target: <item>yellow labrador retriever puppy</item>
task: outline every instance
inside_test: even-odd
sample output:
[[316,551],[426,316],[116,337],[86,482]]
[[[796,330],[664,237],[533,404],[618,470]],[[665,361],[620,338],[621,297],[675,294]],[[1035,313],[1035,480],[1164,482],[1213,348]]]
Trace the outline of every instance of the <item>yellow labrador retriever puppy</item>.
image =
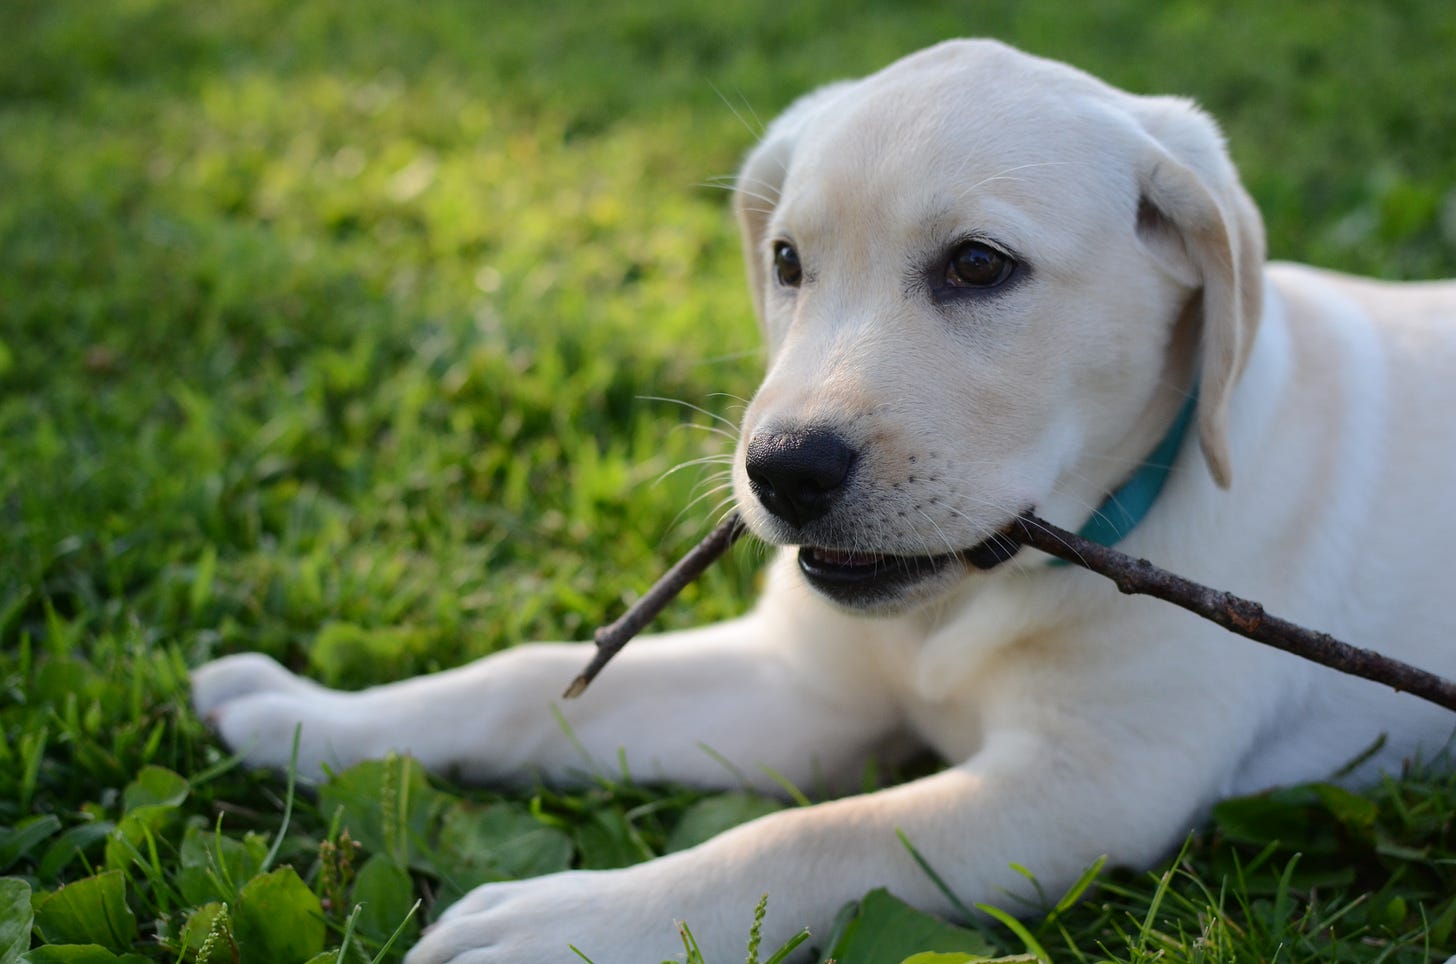
[[[755,304],[770,348],[768,374],[745,416],[734,476],[739,507],[756,536],[782,547],[759,604],[741,620],[635,642],[584,698],[560,706],[581,746],[606,762],[623,746],[636,776],[724,787],[774,771],[802,785],[852,784],[868,755],[929,746],[954,765],[933,777],[761,818],[692,849],[624,870],[568,873],[480,888],[449,909],[409,956],[410,964],[570,961],[569,940],[601,964],[643,964],[680,953],[671,920],[687,919],[711,961],[737,955],[759,893],[769,892],[768,942],[807,924],[822,934],[838,906],[878,885],[941,914],[952,909],[895,836],[902,829],[967,903],[1027,890],[1016,862],[1054,893],[1102,853],[1133,866],[1152,861],[1187,834],[1220,797],[1332,774],[1384,734],[1388,739],[1355,780],[1444,745],[1454,718],[1435,707],[1251,643],[1159,602],[1123,597],[1104,581],[1033,551],[998,552],[997,533],[1026,508],[1199,580],[1259,599],[1277,612],[1448,675],[1456,672],[1456,621],[1448,563],[1456,516],[1456,285],[1388,285],[1291,265],[1265,266],[1261,223],[1209,119],[1184,99],[1130,96],[1073,69],[982,40],[936,45],[863,80],[832,85],[800,100],[771,126],[738,178],[737,203]],[[259,764],[284,765],[299,721],[304,770],[405,750],[432,768],[494,783],[534,774],[569,782],[582,763],[548,706],[589,657],[589,643],[523,646],[449,672],[355,693],[328,691],[258,656],[227,657],[196,672],[195,701],[228,742]]]

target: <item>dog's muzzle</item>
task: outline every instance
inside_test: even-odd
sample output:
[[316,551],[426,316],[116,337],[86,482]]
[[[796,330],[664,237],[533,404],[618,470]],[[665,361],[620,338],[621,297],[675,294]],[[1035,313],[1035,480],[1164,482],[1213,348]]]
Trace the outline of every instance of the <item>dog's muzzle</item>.
[[[809,428],[795,431],[760,431],[751,436],[745,455],[745,467],[750,490],[763,508],[790,532],[814,538],[805,528],[828,515],[845,498],[860,454],[833,430]],[[904,595],[911,586],[930,580],[952,569],[990,570],[1015,555],[1020,545],[1008,535],[1008,528],[967,549],[953,552],[907,555],[816,545],[803,541],[798,556],[799,569],[813,588],[841,604],[857,608],[881,605]]]

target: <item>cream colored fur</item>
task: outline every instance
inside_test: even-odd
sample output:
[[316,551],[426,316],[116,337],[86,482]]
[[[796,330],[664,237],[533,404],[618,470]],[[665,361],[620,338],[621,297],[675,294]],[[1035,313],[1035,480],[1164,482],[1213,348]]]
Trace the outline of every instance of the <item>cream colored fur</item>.
[[[768,373],[744,420],[743,439],[774,425],[830,425],[858,450],[854,486],[818,528],[845,549],[919,555],[972,547],[1027,507],[1075,529],[1156,444],[1196,381],[1200,390],[1197,428],[1153,510],[1122,547],[1192,578],[1264,601],[1272,611],[1448,675],[1456,673],[1456,611],[1450,607],[1449,548],[1456,539],[1456,285],[1375,283],[1293,265],[1263,265],[1262,227],[1210,120],[1185,100],[1129,96],[1077,71],[983,40],[934,46],[867,78],[809,94],[773,124],[742,170],[737,203],[754,299],[770,350]],[[1366,779],[1444,747],[1454,718],[1422,702],[1258,646],[1156,601],[1123,597],[1108,583],[1027,550],[988,574],[952,566],[891,598],[839,607],[813,593],[785,548],[752,612],[733,622],[635,641],[582,699],[559,706],[585,751],[611,772],[621,747],[636,778],[774,789],[771,771],[803,786],[853,785],[867,757],[929,746],[952,765],[941,773],[892,788],[769,815],[684,852],[619,871],[570,873],[480,888],[449,910],[410,954],[409,964],[573,961],[569,941],[599,964],[643,964],[681,954],[671,921],[686,919],[712,961],[740,955],[753,903],[767,890],[769,946],[806,924],[822,937],[837,907],[877,886],[939,914],[953,910],[895,836],[903,830],[967,904],[1026,891],[1021,864],[1054,894],[1101,854],[1134,866],[1158,859],[1226,795],[1331,775],[1383,735],[1387,742],[1351,779]],[[328,691],[259,656],[231,656],[196,671],[195,704],[251,763],[283,766],[299,721],[304,771],[405,750],[433,769],[483,781],[578,780],[584,760],[553,719],[551,702],[588,658],[589,643],[521,647],[455,670],[356,693]],[[940,303],[916,279],[968,236],[995,244],[1022,265],[1003,289]],[[759,537],[785,545],[799,535],[755,500],[738,457],[739,507]],[[798,288],[776,281],[771,246],[789,239],[805,266]]]

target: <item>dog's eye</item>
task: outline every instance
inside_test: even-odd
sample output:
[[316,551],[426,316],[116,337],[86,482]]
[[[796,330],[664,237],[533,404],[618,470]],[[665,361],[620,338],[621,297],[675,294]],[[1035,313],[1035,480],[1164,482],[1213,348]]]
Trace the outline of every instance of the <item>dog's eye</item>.
[[793,245],[785,241],[777,241],[773,247],[773,260],[774,274],[778,283],[786,287],[799,287],[802,280],[802,267],[796,250]]
[[952,251],[947,264],[945,280],[948,285],[959,288],[986,288],[993,287],[1005,281],[1015,267],[1015,263],[1009,256],[985,243],[977,241],[966,241]]

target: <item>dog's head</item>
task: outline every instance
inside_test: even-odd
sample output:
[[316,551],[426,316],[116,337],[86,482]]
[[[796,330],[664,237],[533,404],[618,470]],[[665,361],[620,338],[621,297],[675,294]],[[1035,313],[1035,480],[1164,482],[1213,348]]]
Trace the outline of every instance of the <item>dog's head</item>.
[[1254,338],[1261,303],[1262,223],[1233,170],[1215,124],[1185,100],[1130,96],[1076,70],[986,41],[955,41],[913,55],[866,79],[826,87],[793,104],[770,128],[739,174],[736,199],[754,301],[769,347],[769,370],[745,417],[733,475],[740,508],[752,530],[772,543],[801,546],[800,567],[812,585],[847,607],[886,612],[938,593],[966,575],[962,552],[985,542],[1030,506],[1073,528],[1148,455],[1196,384],[1200,443],[1213,479],[1226,488],[1232,476],[1226,433],[1229,399]]

